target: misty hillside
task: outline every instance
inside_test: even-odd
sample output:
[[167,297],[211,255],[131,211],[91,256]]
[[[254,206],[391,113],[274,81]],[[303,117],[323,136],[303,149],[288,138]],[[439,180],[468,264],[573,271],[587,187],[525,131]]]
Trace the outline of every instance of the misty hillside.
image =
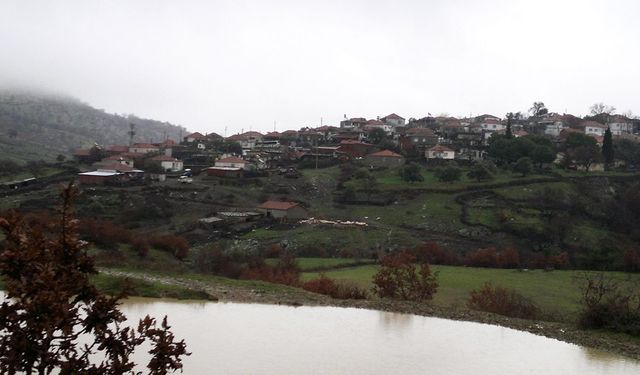
[[74,149],[90,146],[96,143],[101,145],[128,144],[129,138],[130,123],[135,123],[135,133],[134,142],[160,142],[166,138],[177,140],[187,132],[184,128],[165,122],[139,118],[131,115],[125,116],[110,114],[92,107],[73,98],[40,93],[0,90],[0,159],[12,159],[16,161],[42,160],[54,160],[58,154],[69,156]]

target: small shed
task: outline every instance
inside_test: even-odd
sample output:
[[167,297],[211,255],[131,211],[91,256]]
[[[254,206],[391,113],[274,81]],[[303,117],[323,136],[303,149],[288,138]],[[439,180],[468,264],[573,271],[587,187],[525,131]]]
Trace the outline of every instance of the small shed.
[[210,167],[206,169],[207,176],[224,177],[238,178],[243,176],[243,169],[238,167]]
[[280,219],[302,219],[308,217],[308,213],[306,209],[301,206],[296,202],[280,201],[266,201],[257,207],[257,211],[265,213],[266,216],[275,218]]
[[122,173],[115,171],[97,170],[99,171],[86,172],[78,174],[80,184],[87,185],[105,185],[115,183],[123,182],[128,180],[128,176]]

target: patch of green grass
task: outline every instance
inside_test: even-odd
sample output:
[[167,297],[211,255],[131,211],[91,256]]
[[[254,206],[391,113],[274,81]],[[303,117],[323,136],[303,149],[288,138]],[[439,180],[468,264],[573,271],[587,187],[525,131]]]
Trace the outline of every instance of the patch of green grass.
[[393,245],[395,244],[410,245],[416,244],[416,240],[407,232],[401,229],[365,228],[338,228],[324,227],[320,230],[317,226],[302,225],[289,230],[257,229],[244,235],[242,239],[255,239],[261,241],[279,241],[284,239],[295,242],[299,246],[305,246],[326,247],[328,254],[347,247],[364,249],[381,245]]
[[[513,289],[530,298],[542,307],[543,311],[563,317],[573,317],[580,307],[581,288],[584,272],[580,271],[554,271],[548,272],[540,270],[521,271],[517,270],[443,266],[432,266],[432,270],[438,273],[439,289],[432,302],[440,306],[466,305],[470,290],[479,289],[485,281],[491,281],[493,285]],[[366,289],[372,289],[372,278],[380,267],[374,265],[370,265],[325,272],[326,276],[343,281],[351,281]],[[618,272],[606,272],[607,276],[616,279],[624,286],[631,287],[636,283],[640,283],[640,274],[629,274]],[[316,272],[303,273],[303,280],[316,279],[320,274]]]
[[[209,299],[209,295],[203,291],[193,290],[177,286],[154,283],[149,282],[138,279],[129,279],[128,282],[133,289],[133,295],[142,297],[163,298],[190,299]],[[91,277],[91,281],[95,284],[98,289],[104,293],[114,295],[121,291],[126,281],[122,278],[104,274],[99,274]]]
[[569,192],[573,192],[575,188],[573,184],[569,182],[548,182],[546,183],[541,183],[522,186],[515,186],[495,189],[494,191],[504,198],[516,200],[526,200],[536,198],[547,188],[556,189]]
[[[299,266],[301,270],[305,271],[336,268],[344,267],[352,265],[360,265],[364,262],[374,262],[369,260],[362,260],[350,258],[298,258],[297,261]],[[275,259],[267,259],[267,264],[274,264],[279,260]]]

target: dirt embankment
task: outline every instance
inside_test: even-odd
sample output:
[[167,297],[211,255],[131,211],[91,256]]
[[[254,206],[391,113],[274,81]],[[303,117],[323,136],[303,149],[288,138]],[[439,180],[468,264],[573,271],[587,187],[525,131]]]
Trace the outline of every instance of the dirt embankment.
[[308,292],[301,289],[286,287],[279,287],[272,290],[258,286],[234,285],[227,283],[211,281],[202,281],[172,277],[102,269],[101,272],[114,276],[141,279],[148,282],[179,286],[186,288],[205,291],[215,300],[231,302],[273,304],[297,306],[328,306],[360,308],[425,316],[497,325],[519,330],[587,347],[595,348],[640,360],[640,340],[621,335],[610,334],[606,332],[581,330],[570,324],[519,319],[457,307],[443,308],[426,303],[386,300],[337,300],[326,296]]

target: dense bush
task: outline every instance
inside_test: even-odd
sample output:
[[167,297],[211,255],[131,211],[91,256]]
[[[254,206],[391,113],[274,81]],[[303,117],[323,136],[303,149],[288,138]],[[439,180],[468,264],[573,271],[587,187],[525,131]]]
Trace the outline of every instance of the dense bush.
[[132,240],[133,236],[130,231],[111,221],[89,218],[85,218],[80,221],[79,230],[81,237],[85,240],[93,243],[100,248],[109,249],[117,249],[120,243],[128,243]]
[[497,266],[497,250],[493,247],[488,248],[483,248],[468,252],[465,257],[464,263],[468,266],[475,267],[485,267],[489,268]]
[[631,248],[625,253],[624,260],[624,267],[625,271],[630,272],[640,272],[640,256],[636,249]]
[[460,260],[457,254],[449,249],[443,248],[434,242],[426,242],[416,247],[412,251],[418,262],[425,263],[443,265],[460,265]]
[[234,261],[229,255],[225,254],[221,248],[217,246],[214,246],[206,249],[202,249],[196,254],[194,264],[195,267],[198,272],[211,274],[234,278],[239,278],[242,271],[240,263]]
[[640,295],[638,295],[638,290],[633,290],[623,291],[617,282],[612,279],[608,278],[602,273],[595,275],[585,273],[584,278],[582,302],[582,310],[579,317],[579,325],[584,328],[606,329],[611,331],[627,333],[636,336],[640,336]]
[[141,257],[146,257],[148,254],[150,246],[148,241],[144,238],[137,237],[133,238],[132,238],[130,242],[132,250],[133,250]]
[[470,292],[469,307],[476,310],[490,312],[506,316],[528,319],[534,319],[539,315],[540,309],[528,298],[512,290],[500,287],[495,287],[489,282],[485,282],[483,286],[480,290],[473,290]]
[[186,239],[180,236],[169,234],[164,236],[155,237],[151,239],[151,245],[155,248],[168,252],[174,255],[177,259],[182,260],[186,258],[188,254],[189,250],[189,245]]
[[405,300],[430,300],[437,291],[438,286],[437,275],[432,273],[428,263],[421,263],[419,271],[414,263],[416,259],[414,255],[406,251],[402,251],[385,256],[381,261],[381,268],[374,276],[373,280],[374,286],[374,291],[379,297],[395,298]]
[[366,291],[358,287],[357,285],[349,283],[339,283],[323,274],[322,273],[318,279],[310,280],[302,284],[302,288],[308,291],[329,296],[338,299],[366,299],[367,295]]
[[276,265],[272,266],[265,263],[264,258],[258,257],[252,257],[240,274],[240,279],[259,280],[274,283],[294,286],[298,286],[300,282],[300,269],[294,256],[288,253],[283,253],[280,257]]

